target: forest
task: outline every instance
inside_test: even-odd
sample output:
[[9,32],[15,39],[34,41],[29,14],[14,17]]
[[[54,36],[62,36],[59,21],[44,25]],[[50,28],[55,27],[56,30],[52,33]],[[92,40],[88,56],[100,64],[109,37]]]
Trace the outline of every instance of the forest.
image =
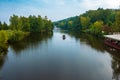
[[[44,17],[46,18],[42,18],[39,14],[36,18],[36,16],[31,16],[31,15],[28,17],[20,16],[20,17],[16,15],[14,15],[10,17],[10,23],[8,26],[4,21],[3,25],[0,21],[0,42],[8,43],[6,42],[9,41],[16,41],[18,40],[19,42],[20,38],[21,38],[25,35],[29,33],[42,33],[46,32],[44,33],[51,32],[53,30],[53,26],[52,21],[47,19],[47,16]],[[6,39],[3,39],[4,38]]]
[[28,36],[30,36],[30,34],[41,34],[48,33],[52,33],[53,28],[53,24],[52,21],[47,18],[47,17],[46,15],[43,19],[40,15],[37,16],[31,15],[28,17],[14,15],[12,16],[11,16],[9,20],[10,22],[9,26],[7,23],[3,22],[4,23],[0,22],[0,52],[7,50],[7,46],[8,47],[6,44],[14,43],[22,40]]
[[76,32],[81,33],[85,32],[83,33],[88,33],[92,34],[96,36],[101,36],[105,34],[110,34],[114,32],[120,32],[120,10],[118,9],[107,9],[99,8],[96,10],[91,10],[87,11],[84,13],[78,16],[72,17],[62,20],[54,22],[54,24],[55,26],[65,30],[73,31]]

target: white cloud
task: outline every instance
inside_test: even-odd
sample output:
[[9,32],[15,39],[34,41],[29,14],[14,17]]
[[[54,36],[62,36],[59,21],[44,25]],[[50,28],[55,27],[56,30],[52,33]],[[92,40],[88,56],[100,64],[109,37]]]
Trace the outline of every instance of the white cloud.
[[103,5],[101,4],[103,7],[110,8],[119,8],[120,2],[120,0],[105,0],[105,2],[103,0],[102,3],[104,3]]
[[91,9],[96,9],[100,7],[101,8],[113,8],[118,9],[120,4],[120,0],[30,0],[28,1],[27,1],[23,3],[0,3],[1,6],[0,9],[2,12],[0,12],[0,21],[7,21],[8,23],[9,16],[11,16],[13,14],[22,15],[27,16],[31,14],[32,15],[36,15],[40,14],[42,16],[46,16],[44,15],[49,16],[47,17],[53,20],[53,21],[62,19],[73,16],[79,15],[84,12]]
[[84,9],[95,9],[99,7],[104,8],[119,8],[120,2],[120,0],[85,0],[79,4],[81,5],[79,6],[81,6],[85,7],[83,6],[87,7]]

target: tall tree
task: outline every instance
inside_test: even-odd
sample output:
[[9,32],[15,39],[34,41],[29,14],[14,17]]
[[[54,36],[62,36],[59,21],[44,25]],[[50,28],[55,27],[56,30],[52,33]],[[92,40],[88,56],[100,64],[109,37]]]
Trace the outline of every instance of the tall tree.
[[38,32],[43,32],[44,25],[44,21],[43,21],[41,16],[39,14],[37,19],[38,27]]
[[9,29],[8,25],[4,22],[2,26],[2,30],[8,30]]
[[2,24],[0,20],[0,31],[2,28]]
[[116,23],[115,27],[115,30],[120,32],[120,11],[118,11],[116,16],[116,20],[115,25]]
[[22,31],[29,32],[30,30],[30,26],[29,19],[25,17],[20,17],[19,21],[19,25]]
[[93,34],[98,35],[98,34],[102,34],[103,21],[97,21],[93,24],[92,25],[91,29]]
[[19,30],[19,24],[18,26],[19,22],[19,17],[16,15],[14,15],[10,17],[10,28],[13,30]]
[[88,28],[90,24],[90,18],[89,17],[85,17],[81,16],[80,19],[82,27],[83,30],[88,29]]
[[72,29],[73,27],[73,21],[71,19],[69,22],[68,20],[68,25],[69,29]]

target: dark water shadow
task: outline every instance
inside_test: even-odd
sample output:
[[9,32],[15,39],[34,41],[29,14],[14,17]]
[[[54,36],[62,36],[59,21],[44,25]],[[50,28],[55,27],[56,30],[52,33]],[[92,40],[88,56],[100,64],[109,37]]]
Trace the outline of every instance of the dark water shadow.
[[106,50],[105,51],[104,39],[103,38],[99,38],[89,34],[83,33],[72,32],[66,31],[62,31],[60,32],[65,33],[74,38],[78,41],[80,41],[81,44],[86,44],[86,45],[91,47],[91,48],[101,52],[105,52]]
[[38,34],[31,34],[23,40],[19,42],[11,44],[10,46],[13,50],[15,53],[19,53],[19,52],[28,48],[30,47],[28,46],[33,46],[37,48],[39,44],[40,45],[42,42],[43,41],[47,42],[47,40],[52,38],[53,34],[54,33],[48,33],[50,34],[46,33],[42,34],[36,33]]
[[4,64],[7,57],[8,47],[8,45],[6,44],[1,43],[3,44],[1,44],[0,42],[0,80],[2,79],[1,70]]
[[113,48],[107,46],[105,47],[106,49],[110,54],[112,58],[111,63],[112,64],[111,67],[113,70],[113,77],[112,78],[116,80],[120,80],[120,50],[117,50]]

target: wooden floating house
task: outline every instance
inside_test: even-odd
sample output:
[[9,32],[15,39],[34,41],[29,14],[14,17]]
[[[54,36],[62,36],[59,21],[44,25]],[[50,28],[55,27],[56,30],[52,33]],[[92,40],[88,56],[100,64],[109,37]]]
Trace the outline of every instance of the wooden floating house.
[[104,43],[107,45],[116,49],[119,49],[120,51],[120,34],[114,34],[112,35],[104,35],[105,39]]

